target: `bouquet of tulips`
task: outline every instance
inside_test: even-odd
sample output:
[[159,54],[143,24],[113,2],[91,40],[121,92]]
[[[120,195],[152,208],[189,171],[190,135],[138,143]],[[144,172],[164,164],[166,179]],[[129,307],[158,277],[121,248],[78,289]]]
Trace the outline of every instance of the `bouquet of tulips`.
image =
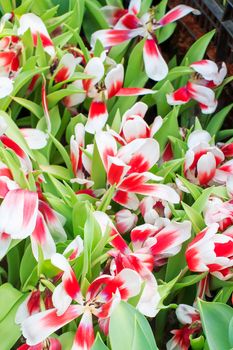
[[227,64],[206,59],[206,51],[215,31],[205,34],[191,46],[182,60],[163,54],[179,20],[186,16],[199,16],[199,11],[185,4],[168,8],[167,1],[131,0],[126,4],[121,0],[59,0],[23,1],[0,0],[0,260],[0,350],[39,350],[230,350],[233,346],[233,311],[232,307],[233,275],[233,131],[222,128],[233,104],[219,107],[224,86],[233,80],[227,73]]

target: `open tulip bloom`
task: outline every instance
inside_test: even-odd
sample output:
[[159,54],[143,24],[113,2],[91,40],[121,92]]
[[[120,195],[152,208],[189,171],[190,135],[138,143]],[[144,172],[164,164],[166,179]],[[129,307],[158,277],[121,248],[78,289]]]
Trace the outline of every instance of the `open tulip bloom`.
[[[227,94],[222,97],[225,85],[233,81],[227,74],[227,63],[214,61],[214,49],[204,53],[213,36],[213,32],[207,33],[196,41],[187,51],[184,58],[180,57],[180,27],[187,22],[197,26],[199,10],[187,5],[165,0],[156,3],[151,0],[75,0],[59,1],[59,6],[52,5],[53,1],[0,1],[0,272],[0,350],[162,350],[230,350],[232,343],[233,220],[233,133],[229,121],[225,122],[233,104],[226,104]],[[176,46],[169,39],[177,25]]]
[[154,16],[155,16],[153,9],[139,17],[141,5],[141,1],[130,0],[129,9],[124,11],[116,7],[112,6],[104,6],[103,11],[111,25],[113,25],[113,29],[107,30],[100,30],[93,34],[91,41],[93,48],[97,40],[100,40],[104,47],[108,48],[120,44],[133,38],[139,37],[145,39],[143,50],[143,57],[146,73],[149,78],[156,81],[164,79],[169,71],[166,63],[160,52],[157,42],[156,35],[156,30],[160,28],[176,21],[192,12],[195,14],[200,14],[200,12],[191,7],[184,5],[180,5],[174,8],[157,21]]

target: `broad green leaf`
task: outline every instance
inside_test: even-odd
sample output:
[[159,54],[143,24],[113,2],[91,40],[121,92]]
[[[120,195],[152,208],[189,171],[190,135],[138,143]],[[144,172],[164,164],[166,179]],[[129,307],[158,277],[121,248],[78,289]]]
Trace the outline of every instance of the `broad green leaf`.
[[[10,310],[6,316],[0,323],[0,332],[1,346],[1,350],[6,350],[13,349],[13,347],[17,340],[20,338],[21,334],[20,326],[15,323],[15,319],[16,313],[20,305],[24,300],[26,296],[23,296],[17,300]],[[7,296],[5,296],[4,300],[6,301],[7,300]]]
[[[47,69],[47,67],[42,67],[44,68],[37,68],[30,70],[20,72],[18,76],[15,78],[14,85],[14,89],[12,93],[12,96],[15,96],[20,90],[20,89],[24,87],[24,85],[28,84],[33,77],[37,74],[41,73]],[[8,107],[11,101],[11,97],[6,97],[0,101],[0,109],[2,110],[6,110]]]
[[9,13],[13,11],[12,2],[11,0],[1,0],[0,2],[0,6],[3,13]]
[[71,32],[65,32],[58,36],[53,39],[53,42],[56,47],[62,47],[67,44],[68,41],[73,37],[73,33]]
[[62,350],[70,350],[72,347],[75,334],[75,332],[66,332],[62,334],[59,338],[60,344],[61,342]]
[[139,350],[139,344],[141,347],[142,341],[145,346],[144,348],[148,350],[158,350],[154,338],[151,328],[146,318],[141,314],[133,307],[126,303],[121,301],[119,305],[116,306],[110,318],[110,323],[109,334],[111,346],[111,350],[128,349],[135,349]]
[[185,159],[175,159],[164,163],[160,166],[158,172],[157,170],[156,175],[161,176],[162,176],[165,180],[167,176],[173,172],[177,171],[180,167],[184,160]]
[[0,286],[0,323],[4,319],[11,309],[16,302],[22,297],[22,293],[16,289],[9,283],[6,283]]
[[199,300],[198,303],[198,308],[200,313],[202,324],[203,329],[210,349],[213,350],[229,350],[232,348],[232,344],[229,338],[229,325],[231,320],[233,316],[233,310],[230,306],[220,303],[211,302],[207,302]]
[[70,26],[74,29],[76,29],[78,26],[78,33],[80,32],[82,25],[84,13],[85,7],[85,0],[71,0],[70,3],[70,11],[71,9],[73,13],[71,17],[68,22],[69,26]]
[[95,339],[95,341],[92,347],[91,346],[91,350],[108,350],[110,349],[106,346],[101,338],[100,334],[98,333]]
[[208,199],[212,192],[212,188],[206,188],[202,193],[201,195],[195,202],[192,206],[193,210],[194,209],[199,213],[201,213],[204,209],[208,200]]
[[229,287],[231,286],[226,286],[222,288],[221,288],[215,297],[213,301],[214,302],[220,302],[226,304],[228,302],[232,295],[233,290],[233,286]]
[[71,175],[73,173],[72,170],[71,162],[68,154],[66,150],[62,144],[51,134],[50,133],[50,138],[51,138],[55,146],[61,155],[64,161],[64,162],[69,170]]

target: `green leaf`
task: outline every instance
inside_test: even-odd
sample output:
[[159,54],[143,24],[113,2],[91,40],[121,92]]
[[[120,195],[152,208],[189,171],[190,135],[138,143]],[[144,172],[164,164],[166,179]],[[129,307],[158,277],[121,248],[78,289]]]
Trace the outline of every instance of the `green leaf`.
[[17,290],[7,283],[1,286],[0,289],[0,332],[1,346],[1,350],[6,350],[13,349],[14,345],[21,335],[21,331],[19,326],[15,322],[15,316],[19,306],[23,301],[25,297],[22,293]]
[[208,273],[209,272],[205,272],[200,274],[195,274],[187,276],[184,277],[181,281],[176,283],[174,287],[174,291],[188,287],[197,283],[203,279]]
[[177,171],[183,163],[184,159],[175,159],[164,163],[160,166],[158,172],[157,170],[156,175],[161,176],[162,176],[165,180],[167,176],[173,172]]
[[217,133],[221,128],[225,119],[231,110],[233,106],[233,104],[231,104],[227,106],[214,115],[212,117],[206,129],[211,135],[211,136],[215,136]]
[[0,6],[3,13],[9,13],[13,11],[12,2],[11,0],[1,0],[0,2]]
[[198,303],[198,308],[200,313],[202,324],[203,329],[208,343],[209,348],[212,350],[228,350],[232,348],[232,344],[229,337],[229,325],[231,320],[233,316],[233,309],[229,306],[221,303],[207,302],[199,300]]
[[145,43],[145,39],[143,39],[135,46],[131,52],[128,62],[127,69],[125,75],[124,86],[127,87],[128,87],[131,82],[135,80],[135,74],[139,74],[137,73],[142,70],[143,64],[143,55],[142,55],[144,43]]
[[66,180],[69,181],[70,179],[70,174],[69,170],[61,166],[55,165],[40,165],[40,169],[44,172],[50,174],[51,174],[55,177],[62,180]]
[[160,44],[167,40],[173,33],[175,31],[177,24],[177,23],[173,22],[175,23],[171,23],[167,25],[166,26],[159,29],[158,38],[158,43]]
[[133,349],[137,350],[142,349],[141,345],[143,344],[143,348],[149,350],[158,350],[154,338],[151,328],[146,318],[141,314],[133,307],[126,303],[121,301],[119,305],[115,307],[115,308],[110,318],[110,323],[109,334],[111,346],[112,350],[127,349]]
[[95,341],[92,347],[91,346],[91,350],[108,350],[110,349],[106,346],[101,338],[99,333],[98,333],[95,339]]
[[17,301],[2,322],[0,322],[0,328],[1,346],[1,350],[6,350],[13,349],[13,347],[17,340],[20,338],[21,334],[20,326],[15,324],[15,319],[16,313],[19,307],[24,300],[24,296]]
[[205,226],[205,223],[200,213],[194,208],[187,205],[186,203],[182,202],[182,205],[184,209],[187,216],[192,223],[195,233],[199,233]]
[[181,63],[181,65],[185,65],[189,64],[189,65],[196,61],[198,61],[202,59],[203,58],[207,48],[209,44],[215,33],[215,30],[213,30],[208,33],[207,33],[200,38],[191,46],[186,54],[183,59]]
[[68,22],[69,26],[75,29],[78,27],[78,33],[80,32],[82,25],[84,13],[85,7],[85,0],[71,0],[69,6],[70,4],[70,11],[71,9],[73,13],[71,17]]
[[[6,283],[0,286],[0,322],[4,319],[9,312],[13,305],[22,297],[22,293],[16,289],[9,283]],[[7,303],[6,301],[7,299]]]
[[161,127],[158,131],[155,136],[155,139],[159,142],[160,146],[160,150],[162,154],[168,141],[168,137],[170,136],[174,136],[175,137],[180,138],[179,130],[178,121],[177,122],[179,108],[175,107],[174,107],[171,112],[169,112],[165,118]]
[[48,106],[50,110],[53,107],[61,100],[65,97],[75,94],[79,93],[83,93],[84,91],[80,89],[76,89],[71,87],[68,88],[59,90],[49,94],[47,96]]
[[32,253],[31,247],[30,243],[25,250],[21,261],[20,268],[20,280],[22,285],[24,285],[28,278],[31,274],[33,269],[36,265],[37,263]]
[[31,112],[39,119],[43,116],[44,113],[42,107],[37,104],[34,102],[27,99],[22,98],[18,97],[13,97],[13,100],[20,105],[27,109]]
[[61,342],[62,350],[70,350],[72,347],[75,334],[74,332],[66,332],[62,334],[59,338],[60,344]]
[[55,146],[61,155],[63,160],[67,167],[72,177],[73,172],[72,171],[72,169],[71,162],[68,154],[66,150],[62,144],[51,134],[50,133],[50,138],[51,138]]
[[95,189],[100,188],[105,188],[106,184],[106,173],[101,159],[99,153],[96,143],[95,141],[94,143],[94,149],[93,153],[92,164],[91,177],[94,182],[94,187]]
[[88,11],[92,19],[98,24],[100,30],[101,29],[105,29],[109,28],[109,26],[107,20],[106,20],[104,15],[100,9],[94,2],[93,0],[86,0],[85,2],[87,13]]
[[201,194],[201,187],[200,189],[197,185],[193,184],[183,177],[177,174],[176,175],[181,181],[186,188],[187,188],[194,199],[195,200],[197,200]]
[[170,81],[166,81],[163,85],[157,92],[153,97],[156,103],[157,109],[157,114],[162,116],[163,117],[170,111],[172,107],[167,103],[166,95],[172,92],[173,91],[173,87]]

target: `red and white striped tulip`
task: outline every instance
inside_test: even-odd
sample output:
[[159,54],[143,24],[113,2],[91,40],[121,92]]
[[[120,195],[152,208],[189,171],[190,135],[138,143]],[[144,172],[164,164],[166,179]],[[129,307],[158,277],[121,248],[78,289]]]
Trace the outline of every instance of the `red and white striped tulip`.
[[210,197],[204,209],[204,217],[206,225],[210,225],[214,223],[218,223],[219,225],[219,231],[223,231],[233,224],[233,202],[232,200],[224,202],[219,198],[215,197]]
[[190,337],[194,334],[198,334],[201,330],[200,316],[198,310],[193,307],[189,305],[183,304],[179,304],[176,310],[176,315],[180,323],[183,324],[182,328],[173,330],[170,332],[175,335],[168,341],[167,346],[167,350],[188,350],[190,347]]
[[194,78],[191,80],[184,86],[172,93],[167,95],[167,100],[168,104],[173,105],[181,105],[186,103],[193,99],[198,102],[200,108],[203,114],[209,114],[214,112],[217,106],[217,101],[215,98],[215,93],[211,88],[221,85],[227,73],[227,69],[225,63],[222,63],[221,68],[218,68],[217,64],[209,60],[202,60],[192,63],[190,66],[194,71],[201,75],[201,77]]
[[227,73],[227,69],[226,64],[222,61],[220,68],[215,62],[208,60],[203,60],[192,63],[190,66],[196,72],[201,75],[206,82],[202,82],[209,87],[213,87],[221,85]]
[[233,265],[233,235],[231,231],[218,234],[219,224],[212,224],[199,233],[188,246],[186,252],[186,259],[188,266],[191,271],[199,272],[203,272],[207,271],[218,278],[224,280],[229,279],[233,275],[231,269]]
[[[141,287],[141,281],[139,276],[135,271],[128,269],[123,269],[117,276],[102,275],[94,280],[90,285],[87,290],[85,302],[81,295],[79,286],[73,271],[66,261],[55,256],[56,264],[63,272],[65,269],[64,287],[67,294],[59,293],[56,290],[57,296],[57,302],[61,311],[61,305],[64,311],[62,314],[55,308],[32,315],[22,322],[22,331],[28,345],[35,345],[43,341],[59,329],[82,315],[75,337],[73,345],[73,349],[90,350],[94,341],[94,332],[92,320],[92,314],[101,319],[108,318],[113,309],[120,300],[126,300],[139,294]],[[68,305],[66,298],[70,298],[72,294],[80,303],[64,307],[64,305]]]
[[161,54],[155,38],[155,34],[150,34],[157,29],[175,21],[183,17],[192,12],[195,14],[200,14],[200,12],[186,5],[180,5],[172,9],[166,14],[156,23],[154,23],[154,19],[150,13],[146,13],[140,18],[136,17],[140,11],[141,2],[131,1],[128,10],[124,10],[111,6],[107,6],[102,9],[107,16],[108,20],[111,25],[114,25],[114,29],[104,30],[99,30],[92,35],[91,42],[91,46],[94,47],[97,40],[100,40],[104,47],[108,48],[122,43],[136,37],[146,38],[143,50],[143,56],[146,73],[150,79],[157,81],[165,78],[168,72],[168,68],[166,63]]
[[180,88],[174,92],[170,94],[167,95],[167,100],[168,104],[173,105],[181,105],[193,100],[197,101],[201,110],[203,114],[208,114],[212,113],[216,110],[217,106],[217,101],[215,98],[215,94],[213,90],[212,90],[208,87],[189,81],[186,86]]
[[129,268],[138,272],[145,284],[144,290],[137,306],[138,309],[147,316],[154,317],[158,311],[158,305],[160,298],[157,286],[157,283],[152,273],[154,266],[159,266],[165,263],[167,258],[176,254],[180,251],[183,242],[190,238],[191,234],[191,222],[185,221],[182,223],[170,222],[167,226],[162,229],[152,225],[146,224],[135,227],[131,232],[132,249],[131,250],[125,241],[117,231],[107,214],[100,212],[94,212],[95,219],[99,222],[103,236],[107,228],[110,229],[110,236],[114,237],[110,243],[114,248],[114,249],[108,253],[114,258],[111,264],[111,271],[117,273],[124,268]]
[[119,135],[112,133],[112,134],[119,143],[123,145],[132,141],[138,138],[153,138],[156,133],[162,125],[163,121],[161,117],[157,116],[154,120],[151,126],[148,126],[144,119],[145,115],[147,111],[148,107],[145,103],[141,102],[136,102],[130,109],[126,111],[122,117],[122,121]]
[[125,145],[117,151],[117,143],[113,136],[108,132],[101,132],[96,135],[96,142],[104,166],[106,171],[109,184],[116,185],[117,191],[113,199],[127,208],[135,210],[139,203],[135,194],[147,195],[152,196],[175,203],[179,203],[179,196],[171,187],[161,184],[148,183],[149,180],[156,181],[162,180],[160,178],[147,171],[154,166],[159,158],[159,145],[157,141],[151,138],[136,139]]
[[[128,89],[123,87],[124,75],[124,68],[122,64],[116,64],[108,71],[106,75],[103,61],[107,59],[104,55],[103,56],[91,58],[84,69],[84,73],[94,76],[94,78],[77,81],[70,85],[83,89],[85,93],[75,94],[65,99],[65,105],[68,107],[81,103],[87,97],[91,98],[92,100],[89,110],[88,119],[84,129],[93,134],[98,131],[102,130],[108,118],[108,113],[105,101],[116,96],[136,96],[154,93],[151,89],[129,87]],[[104,82],[104,87],[101,83],[98,87],[98,84],[104,76],[105,75]]]
[[[205,186],[212,182],[222,183],[225,184],[229,176],[233,174],[233,160],[229,160],[224,163],[225,158],[224,154],[221,149],[216,146],[212,146],[209,144],[211,140],[211,136],[207,131],[201,130],[196,130],[189,135],[188,142],[188,146],[189,148],[185,155],[184,172],[185,176],[192,182],[200,185]],[[205,166],[208,162],[208,167]]]

